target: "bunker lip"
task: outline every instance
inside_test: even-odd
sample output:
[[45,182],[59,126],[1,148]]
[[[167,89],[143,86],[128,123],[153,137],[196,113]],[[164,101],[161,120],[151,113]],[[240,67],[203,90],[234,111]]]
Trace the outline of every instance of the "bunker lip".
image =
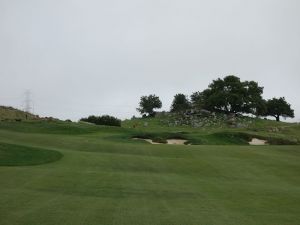
[[154,142],[154,141],[150,139],[138,138],[131,138],[134,140],[143,140],[151,144],[156,144],[154,145],[161,144],[176,145],[185,145],[185,143],[189,140],[179,139],[167,139],[167,141],[166,139],[167,143],[162,143]]
[[256,138],[252,138],[252,140],[248,143],[251,145],[267,145],[267,140],[264,140]]

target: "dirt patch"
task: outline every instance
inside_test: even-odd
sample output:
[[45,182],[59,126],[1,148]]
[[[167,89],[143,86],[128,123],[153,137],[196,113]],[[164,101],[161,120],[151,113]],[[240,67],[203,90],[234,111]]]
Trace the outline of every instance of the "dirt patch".
[[255,138],[251,138],[253,139],[248,143],[251,145],[266,145],[267,144],[267,140],[263,140]]
[[[188,141],[187,140],[179,139],[167,139],[166,141],[168,142],[165,144],[174,145],[186,145],[184,144]],[[151,144],[163,144],[165,143],[161,143],[155,142],[150,139],[137,138],[133,138],[133,140],[143,140]]]

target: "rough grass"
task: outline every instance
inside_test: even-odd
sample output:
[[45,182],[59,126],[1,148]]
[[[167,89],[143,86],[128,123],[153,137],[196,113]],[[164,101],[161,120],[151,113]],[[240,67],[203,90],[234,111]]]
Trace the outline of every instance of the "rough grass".
[[[14,130],[13,124],[0,128],[0,143],[26,146],[30,149],[37,148],[56,150],[64,155],[62,160],[37,166],[0,166],[0,225],[26,225],[30,224],[57,225],[80,225],[84,224],[113,225],[190,225],[194,224],[217,225],[295,225],[300,224],[300,146],[271,146],[207,145],[187,146],[153,145],[129,139],[137,130],[123,128],[113,129],[102,127],[92,132],[78,133],[62,132],[63,124],[51,125],[51,131],[43,130],[35,123],[23,123],[19,125],[36,132],[22,132],[20,128]],[[154,133],[180,132],[180,130],[172,131],[152,128]],[[196,138],[202,135],[209,135],[215,132],[195,133]],[[182,135],[191,135],[191,130],[186,129]],[[73,124],[80,127],[82,124]],[[211,137],[217,139],[222,137]]]
[[[159,117],[161,118],[152,118],[128,120],[123,122],[123,126],[131,131],[133,137],[165,140],[169,138],[185,139],[189,141],[188,143],[198,145],[204,144],[205,145],[247,145],[252,138],[257,138],[267,140],[269,144],[276,145],[295,145],[300,144],[300,125],[295,123],[288,123],[252,118],[243,118],[239,120],[244,122],[247,126],[243,128],[233,128],[226,124],[225,121],[217,126],[195,128],[188,126],[180,126],[170,127],[166,125],[167,123],[161,121],[168,118]],[[143,125],[147,122],[147,126]],[[133,128],[135,124],[135,128]]]
[[25,112],[21,110],[16,109],[12,107],[0,106],[0,121],[5,120],[25,120],[32,119],[36,118],[36,116],[30,113]]

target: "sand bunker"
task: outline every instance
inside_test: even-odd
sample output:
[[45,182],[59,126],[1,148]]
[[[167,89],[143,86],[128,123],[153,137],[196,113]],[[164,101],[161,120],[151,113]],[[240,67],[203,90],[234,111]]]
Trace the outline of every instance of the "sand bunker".
[[[187,140],[179,139],[167,139],[166,141],[168,142],[165,144],[173,145],[185,145],[185,142],[187,142]],[[151,139],[135,138],[132,139],[135,140],[143,140],[149,143],[154,144],[164,144],[164,143],[153,142]]]
[[184,145],[185,143],[186,141],[187,143],[187,140],[179,139],[167,139],[167,144],[178,145]]
[[143,140],[150,143],[151,144],[163,144],[161,143],[154,142],[150,139],[136,138],[134,138],[132,139],[135,140]]
[[254,138],[248,143],[251,145],[266,145],[267,144],[267,140],[263,140],[255,138]]

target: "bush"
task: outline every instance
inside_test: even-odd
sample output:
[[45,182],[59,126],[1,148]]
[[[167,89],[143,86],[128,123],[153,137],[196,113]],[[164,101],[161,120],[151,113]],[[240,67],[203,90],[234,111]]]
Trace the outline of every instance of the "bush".
[[79,120],[82,121],[96,124],[97,125],[103,125],[112,126],[116,126],[120,127],[121,125],[121,120],[117,118],[108,115],[100,116],[96,116],[92,115],[87,118],[83,118]]

